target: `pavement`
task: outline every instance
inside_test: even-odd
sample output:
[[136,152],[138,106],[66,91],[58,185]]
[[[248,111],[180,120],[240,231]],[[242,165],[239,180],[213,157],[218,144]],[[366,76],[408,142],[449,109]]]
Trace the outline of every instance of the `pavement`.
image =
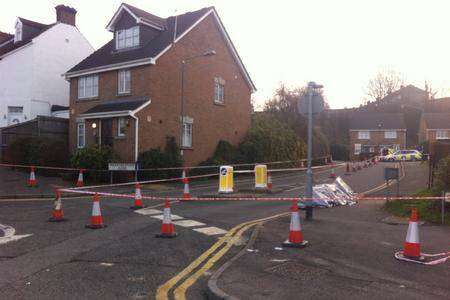
[[[110,198],[102,197],[101,206],[104,220],[108,227],[100,230],[85,229],[84,225],[89,222],[92,204],[90,197],[73,198],[63,198],[64,212],[69,221],[60,223],[47,223],[53,203],[44,199],[30,200],[0,199],[0,224],[12,226],[21,238],[4,244],[0,234],[0,299],[36,299],[71,298],[130,299],[153,298],[199,299],[205,297],[208,280],[218,267],[238,253],[246,244],[254,228],[263,226],[255,244],[260,255],[244,255],[245,260],[231,266],[249,266],[238,270],[226,271],[219,280],[218,285],[242,299],[262,297],[260,293],[250,291],[255,288],[262,290],[267,289],[265,298],[281,299],[284,292],[277,288],[278,281],[264,283],[264,288],[239,278],[258,275],[269,276],[259,265],[272,264],[273,252],[290,256],[286,259],[299,259],[299,263],[305,263],[304,253],[318,257],[316,262],[328,264],[330,271],[318,271],[311,266],[312,274],[325,274],[329,283],[321,286],[325,295],[349,296],[353,286],[362,286],[361,280],[349,279],[345,285],[346,293],[336,294],[331,293],[344,285],[344,279],[327,276],[341,269],[349,274],[358,270],[378,278],[386,274],[408,286],[407,274],[414,270],[418,273],[410,281],[415,282],[429,275],[435,282],[436,291],[428,294],[434,297],[446,292],[441,283],[448,275],[448,264],[434,268],[436,275],[430,271],[423,275],[421,269],[405,265],[393,259],[393,251],[401,246],[407,228],[376,222],[385,215],[373,202],[363,202],[356,206],[315,210],[315,221],[305,224],[305,235],[311,242],[311,247],[302,252],[273,250],[287,237],[289,218],[281,215],[289,211],[290,202],[229,201],[175,202],[171,206],[178,237],[174,239],[160,239],[153,237],[161,228],[162,201],[144,201],[148,208],[137,212],[129,209],[132,199]],[[336,168],[336,172],[359,193],[382,184],[382,166],[378,165],[346,176],[344,167]],[[273,175],[273,186],[282,190],[277,196],[297,196],[304,192],[305,172],[292,172]],[[423,246],[433,252],[449,246],[449,230],[439,227],[426,227],[428,238]],[[170,185],[150,185],[143,188],[144,195],[178,196],[182,194],[181,182]],[[217,180],[191,181],[191,194],[195,196],[217,192]],[[303,277],[299,275],[298,282],[280,285],[313,297],[314,284],[301,290],[296,289]],[[288,270],[274,268],[273,273],[280,278],[293,276],[300,271],[294,266],[286,265]],[[246,176],[237,176],[237,186],[243,190],[250,190],[254,180]],[[315,172],[315,183],[330,183],[329,170]],[[100,188],[98,190],[132,193],[132,187]],[[379,295],[390,296],[391,290],[378,289]],[[280,214],[276,219],[250,222],[257,219],[267,218]],[[244,284],[247,288],[242,287],[242,295],[233,288]],[[228,275],[241,272],[234,282]],[[250,264],[253,259],[264,259]],[[412,172],[421,166],[412,166]],[[269,294],[273,290],[282,294]]]
[[55,188],[60,187],[68,187],[73,186],[73,183],[63,180],[59,177],[51,176],[43,176],[38,170],[36,174],[38,181],[37,187],[28,187],[28,180],[30,175],[29,170],[25,171],[24,169],[13,169],[4,167],[0,167],[0,178],[2,179],[0,182],[0,198],[17,198],[40,197],[54,195]]

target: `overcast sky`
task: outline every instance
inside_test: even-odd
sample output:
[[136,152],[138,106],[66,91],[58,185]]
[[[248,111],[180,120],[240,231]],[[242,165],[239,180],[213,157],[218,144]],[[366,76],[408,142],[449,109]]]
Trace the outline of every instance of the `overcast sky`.
[[[447,96],[450,92],[450,54],[449,23],[450,1],[428,0],[419,1],[411,0],[326,0],[292,1],[284,0],[270,1],[218,0],[214,1],[200,0],[129,0],[125,2],[162,17],[210,6],[215,6],[258,90],[253,96],[261,106],[281,83],[294,87],[312,80],[323,84],[328,101],[333,108],[349,107],[359,105],[365,96],[365,88],[369,79],[380,69],[393,69],[403,74],[407,82],[422,88],[426,79],[439,91],[438,96]],[[17,16],[45,23],[55,22],[54,6],[62,3],[78,9],[77,25],[96,50],[113,36],[104,28],[122,1],[116,0],[3,0],[0,16],[0,31],[13,32],[14,23]]]

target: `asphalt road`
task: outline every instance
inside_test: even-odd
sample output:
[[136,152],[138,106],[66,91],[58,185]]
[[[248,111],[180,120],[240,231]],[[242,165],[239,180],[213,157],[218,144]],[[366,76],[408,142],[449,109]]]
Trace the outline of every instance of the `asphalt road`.
[[[129,209],[132,200],[123,199],[103,198],[101,203],[104,221],[109,227],[99,230],[88,230],[83,227],[89,220],[91,208],[90,198],[63,198],[65,216],[70,220],[62,223],[46,223],[52,209],[52,201],[16,201],[0,200],[0,224],[14,226],[17,235],[33,234],[19,240],[0,245],[0,299],[64,298],[77,299],[95,298],[110,299],[135,299],[155,297],[158,288],[183,270],[221,239],[225,232],[243,222],[287,212],[290,204],[285,202],[232,202],[228,201],[172,203],[172,213],[183,219],[184,225],[174,226],[179,235],[176,239],[158,239],[153,236],[160,231],[161,221],[151,215],[141,215]],[[343,176],[344,168],[337,168],[336,172],[344,178],[358,193],[382,184],[382,168],[381,165]],[[279,195],[296,196],[304,192],[304,172],[274,175],[273,181],[275,190],[281,190]],[[222,262],[236,253],[241,247],[232,247],[186,289],[188,298],[196,299],[204,296],[206,276]],[[181,196],[181,184],[144,186],[143,194],[167,196]],[[217,191],[217,180],[202,181],[191,183],[191,194],[196,195],[211,194]],[[254,184],[252,178],[239,175],[237,186],[247,194]],[[315,178],[316,183],[330,182],[328,169],[316,173]],[[235,235],[239,245],[244,244],[250,231],[243,231],[241,236]],[[146,205],[162,210],[160,201],[144,201]],[[335,209],[315,211],[320,218],[324,212],[332,215]],[[133,192],[122,187],[118,189],[100,189],[107,191]],[[183,285],[181,280],[168,291],[170,296],[178,285]],[[345,223],[346,208],[342,208],[343,216],[340,222]],[[273,222],[287,224],[288,218]],[[360,224],[349,221],[348,227]],[[203,224],[189,227],[195,221]],[[206,232],[195,231],[200,228],[207,228]],[[352,209],[358,215],[358,205]],[[316,228],[315,221],[308,226]]]

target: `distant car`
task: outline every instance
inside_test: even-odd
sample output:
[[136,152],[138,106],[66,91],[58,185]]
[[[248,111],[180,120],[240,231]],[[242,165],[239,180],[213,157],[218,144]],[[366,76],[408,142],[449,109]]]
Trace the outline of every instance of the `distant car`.
[[399,150],[391,154],[389,154],[383,157],[384,162],[385,161],[413,161],[422,160],[422,153],[417,150]]

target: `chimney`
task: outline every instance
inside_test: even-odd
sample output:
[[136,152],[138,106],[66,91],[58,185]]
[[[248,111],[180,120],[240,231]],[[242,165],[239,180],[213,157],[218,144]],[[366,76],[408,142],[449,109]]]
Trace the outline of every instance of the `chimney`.
[[74,26],[75,26],[75,17],[77,12],[74,8],[67,6],[63,5],[59,5],[55,7],[56,13],[56,18],[57,22],[59,22]]

